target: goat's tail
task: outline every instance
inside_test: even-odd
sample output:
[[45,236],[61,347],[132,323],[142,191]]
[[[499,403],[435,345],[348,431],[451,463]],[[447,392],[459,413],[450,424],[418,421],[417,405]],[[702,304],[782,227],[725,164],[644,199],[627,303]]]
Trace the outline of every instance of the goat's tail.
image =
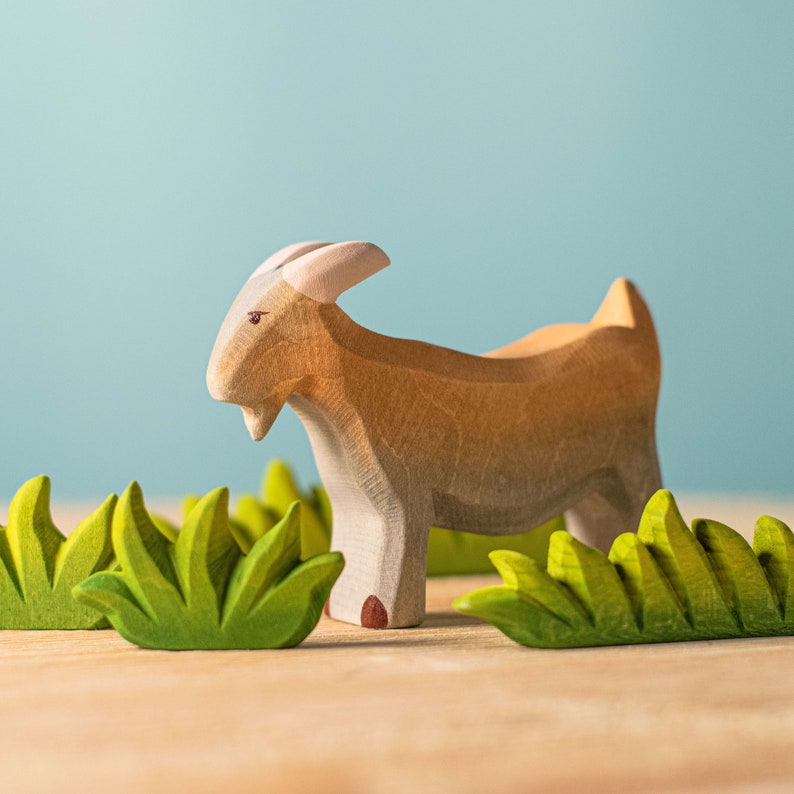
[[633,328],[642,333],[650,333],[655,337],[654,324],[649,310],[639,291],[633,283],[624,278],[619,278],[611,286],[601,305],[593,317],[590,325],[597,326],[620,326]]
[[613,283],[604,300],[591,321],[591,326],[615,326],[629,328],[635,333],[635,355],[643,362],[647,373],[655,383],[655,390],[658,394],[661,366],[659,346],[651,313],[639,291],[633,283],[623,277]]

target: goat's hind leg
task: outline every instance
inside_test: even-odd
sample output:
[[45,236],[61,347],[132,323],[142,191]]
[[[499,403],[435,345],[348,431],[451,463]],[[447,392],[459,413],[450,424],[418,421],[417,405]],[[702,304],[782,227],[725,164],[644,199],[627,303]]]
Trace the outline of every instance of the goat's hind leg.
[[579,540],[604,552],[608,552],[615,538],[621,533],[630,529],[630,512],[623,499],[617,504],[597,491],[587,495],[565,513],[566,524],[570,533]]
[[614,539],[623,532],[636,532],[644,508],[653,493],[661,487],[661,479],[654,447],[642,455],[627,458],[620,468],[603,475],[595,485],[592,491],[566,512],[565,516],[571,533],[580,540],[607,553]]

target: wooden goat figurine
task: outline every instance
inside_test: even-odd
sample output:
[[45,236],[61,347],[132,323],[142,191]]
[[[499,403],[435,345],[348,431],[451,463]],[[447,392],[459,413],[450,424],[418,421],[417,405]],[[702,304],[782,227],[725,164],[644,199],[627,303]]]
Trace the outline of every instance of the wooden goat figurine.
[[212,353],[206,380],[213,398],[241,405],[250,436],[260,441],[287,401],[307,427],[319,471],[334,510],[333,547],[343,552],[347,564],[330,597],[329,612],[335,618],[373,628],[419,625],[424,616],[426,543],[431,525],[490,535],[507,535],[526,531],[565,511],[575,534],[604,550],[618,533],[635,529],[645,501],[661,486],[654,435],[655,412],[660,379],[659,352],[652,319],[636,288],[626,280],[616,280],[591,323],[551,326],[481,357],[423,343],[378,335],[357,325],[334,303],[342,292],[390,263],[380,248],[366,242],[293,244],[275,254],[255,271],[229,310]]

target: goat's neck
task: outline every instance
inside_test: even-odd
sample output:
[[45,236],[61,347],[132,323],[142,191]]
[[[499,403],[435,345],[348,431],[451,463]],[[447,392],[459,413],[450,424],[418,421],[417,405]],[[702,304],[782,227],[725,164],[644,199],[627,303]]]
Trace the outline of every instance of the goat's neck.
[[[381,335],[360,326],[335,304],[320,304],[318,311],[318,316],[305,349],[305,362],[309,371],[294,393],[306,400],[327,414],[333,406],[338,406],[345,389],[345,383],[350,384],[350,379],[377,377],[377,372],[383,361],[405,356],[405,345],[418,344]],[[399,362],[406,366],[409,362]]]
[[323,328],[323,335],[332,346],[331,358],[335,366],[352,367],[365,370],[386,365],[394,368],[447,370],[452,362],[458,361],[465,368],[465,360],[479,359],[479,357],[420,341],[382,335],[359,325],[335,304],[324,304],[320,310],[320,323]]
[[338,306],[338,305],[334,304],[323,304],[320,309],[320,320],[330,342],[334,347],[338,358],[348,355],[352,355],[366,359],[371,358],[374,351],[379,355],[383,348],[394,342],[400,342],[404,344],[404,340],[397,340],[374,332],[359,325]]

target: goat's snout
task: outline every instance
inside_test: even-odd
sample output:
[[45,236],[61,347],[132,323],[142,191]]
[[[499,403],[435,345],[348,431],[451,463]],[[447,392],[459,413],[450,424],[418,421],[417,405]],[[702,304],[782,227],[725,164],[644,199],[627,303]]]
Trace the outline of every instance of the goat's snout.
[[213,399],[222,402],[232,402],[230,391],[226,382],[219,374],[217,366],[213,366],[215,362],[211,361],[206,374],[206,382],[208,390]]

